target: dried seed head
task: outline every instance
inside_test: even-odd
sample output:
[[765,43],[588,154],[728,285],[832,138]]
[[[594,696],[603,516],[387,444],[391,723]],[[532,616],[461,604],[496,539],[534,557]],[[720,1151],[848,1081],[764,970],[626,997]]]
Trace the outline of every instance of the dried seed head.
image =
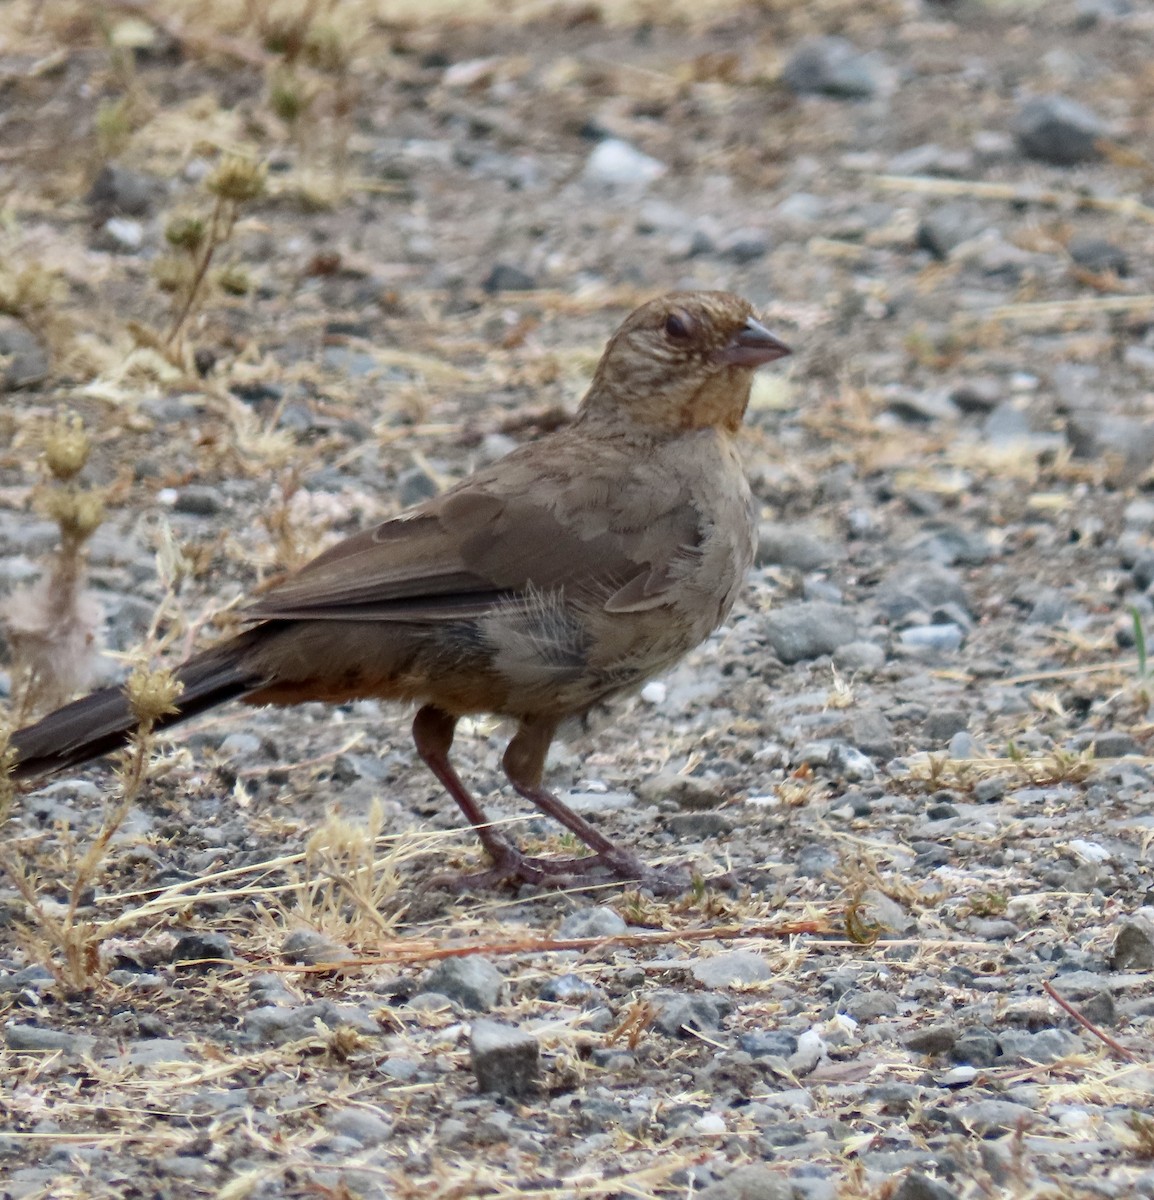
[[125,689],[133,713],[140,722],[154,723],[164,716],[177,713],[176,701],[183,690],[183,685],[171,671],[141,664],[133,669],[126,682]]
[[187,214],[173,217],[166,226],[165,237],[168,243],[175,248],[183,250],[191,254],[195,253],[203,243],[206,232],[206,222],[202,217]]
[[70,418],[64,417],[57,420],[46,437],[44,447],[45,461],[52,475],[62,482],[72,479],[86,464],[91,448],[91,443],[78,416],[74,415]]
[[277,72],[271,81],[269,93],[269,105],[278,118],[289,125],[295,124],[310,106],[311,98],[306,92],[299,79],[292,72]]
[[162,291],[170,293],[178,292],[190,283],[193,275],[193,264],[189,258],[165,255],[156,259],[152,266],[152,274],[157,285]]
[[238,296],[247,295],[252,289],[252,281],[247,271],[237,263],[222,268],[216,275],[216,281],[221,290],[230,295]]
[[65,537],[82,542],[88,539],[104,520],[105,508],[102,495],[97,492],[81,492],[73,490],[52,490],[47,493],[45,504],[49,515],[56,521]]
[[263,194],[265,187],[266,173],[263,165],[237,155],[227,155],[206,180],[207,191],[220,198],[238,204],[249,203]]
[[305,45],[305,52],[308,62],[317,69],[332,74],[338,74],[348,69],[351,58],[351,43],[336,26],[329,24],[319,24],[310,28]]

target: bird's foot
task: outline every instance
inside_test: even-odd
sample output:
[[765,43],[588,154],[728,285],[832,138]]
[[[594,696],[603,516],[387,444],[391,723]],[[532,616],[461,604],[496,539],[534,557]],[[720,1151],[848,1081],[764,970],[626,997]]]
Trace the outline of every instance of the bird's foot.
[[486,850],[493,862],[492,867],[479,872],[439,874],[430,881],[433,885],[457,892],[520,883],[557,888],[582,886],[601,881],[597,876],[605,877],[604,881],[633,882],[650,889],[657,895],[679,894],[688,885],[688,876],[676,871],[660,871],[648,866],[636,855],[616,847],[611,851],[571,858],[551,858],[527,855],[509,843],[503,841],[494,845],[486,845]]

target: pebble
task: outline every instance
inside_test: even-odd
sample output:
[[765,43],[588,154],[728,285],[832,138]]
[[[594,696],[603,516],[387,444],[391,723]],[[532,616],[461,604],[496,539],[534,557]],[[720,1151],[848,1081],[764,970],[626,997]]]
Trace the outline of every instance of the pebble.
[[1105,136],[1105,128],[1093,112],[1079,102],[1058,95],[1032,97],[1019,110],[1013,122],[1013,131],[1022,150],[1028,156],[1053,165],[1068,166],[1099,158],[1098,141]]
[[491,1020],[476,1020],[472,1025],[469,1044],[472,1068],[482,1092],[493,1092],[504,1096],[517,1097],[528,1095],[536,1090],[539,1082],[539,1047],[535,1037],[521,1030]]
[[773,978],[773,970],[762,956],[751,951],[737,950],[720,954],[695,962],[691,969],[694,979],[703,986],[718,989],[764,982]]
[[1154,921],[1138,915],[1120,921],[1109,957],[1110,967],[1116,971],[1141,971],[1154,969]]
[[287,962],[311,966],[326,965],[336,965],[353,961],[356,957],[348,946],[319,931],[311,929],[298,929],[289,932],[281,943],[281,956]]
[[776,565],[792,567],[805,572],[815,571],[841,561],[845,556],[843,548],[832,541],[795,524],[776,522],[764,522],[759,526],[758,543],[755,560],[757,566]]
[[381,1145],[389,1142],[393,1134],[393,1124],[382,1116],[367,1109],[350,1107],[339,1109],[331,1114],[326,1121],[326,1127],[332,1132],[351,1139],[360,1147]]
[[1041,1118],[1034,1109],[1008,1100],[984,1099],[964,1104],[948,1113],[950,1125],[962,1132],[972,1132],[984,1137],[994,1137],[1006,1132],[1014,1132],[1021,1128],[1028,1130],[1038,1124]]
[[568,939],[610,937],[624,933],[628,927],[626,922],[614,909],[607,907],[595,907],[577,911],[569,914],[562,920],[557,930],[557,938]]
[[227,935],[213,931],[193,931],[181,935],[171,953],[170,961],[175,964],[190,964],[202,969],[209,969],[217,965],[218,961],[231,961],[235,957]]
[[116,253],[135,253],[143,247],[145,235],[144,226],[138,221],[124,217],[111,217],[100,226],[93,238],[94,248]]
[[796,94],[821,94],[840,99],[861,99],[871,97],[877,93],[882,83],[882,74],[875,59],[862,53],[847,39],[835,35],[804,41],[792,54],[782,73],[783,82]]
[[999,1048],[996,1036],[986,1029],[971,1029],[961,1033],[955,1040],[951,1053],[953,1061],[977,1067],[991,1067],[996,1062],[999,1054]]
[[591,1007],[604,1002],[604,995],[598,987],[577,974],[569,973],[547,980],[541,987],[538,994],[543,1001],[586,1007]]
[[92,1053],[97,1041],[94,1036],[30,1025],[12,1024],[5,1027],[5,1041],[10,1050],[21,1052],[37,1052],[60,1053],[67,1055],[87,1055]]
[[931,712],[924,722],[923,733],[925,739],[935,747],[948,742],[958,731],[965,731],[970,716],[965,710],[950,708],[943,708]]
[[654,1007],[653,1025],[658,1031],[671,1037],[688,1037],[687,1029],[705,1032],[720,1029],[723,1011],[728,1011],[728,1002],[722,1002],[722,998],[703,994],[666,993],[658,993],[649,998]]
[[220,514],[228,505],[219,489],[208,485],[191,485],[182,489],[176,494],[173,504],[174,511],[197,516],[211,516]]
[[[869,641],[851,641],[840,646],[834,651],[833,658],[834,663],[842,672],[870,674],[880,669],[886,663],[886,653],[883,647]],[[856,738],[854,740],[868,750],[860,740]]]
[[1122,278],[1127,277],[1130,273],[1130,262],[1125,250],[1104,238],[1096,237],[1077,237],[1071,239],[1067,246],[1067,251],[1077,265],[1096,273],[1112,272]]
[[657,805],[674,805],[683,810],[698,811],[714,809],[725,803],[725,798],[715,784],[690,776],[667,773],[661,773],[644,781],[637,789],[638,797],[643,803]]
[[1047,1063],[1081,1052],[1084,1048],[1080,1037],[1060,1029],[1052,1028],[1032,1032],[1025,1030],[1005,1030],[998,1035],[999,1049],[1004,1057],[1032,1062]]
[[958,1200],[958,1194],[937,1181],[915,1170],[905,1177],[893,1195],[893,1200]]
[[927,1025],[919,1029],[914,1030],[903,1038],[903,1044],[909,1049],[922,1054],[933,1055],[947,1054],[952,1052],[958,1039],[958,1030],[954,1024],[946,1022]]
[[598,144],[587,159],[584,169],[585,178],[589,181],[612,189],[643,190],[667,172],[665,165],[620,139],[608,138]]
[[[49,375],[50,363],[46,348],[37,336],[20,321],[12,316],[0,313],[0,355],[6,360],[0,368],[0,391],[34,387]],[[54,544],[58,534],[54,523],[44,522],[52,527],[52,540]]]
[[695,1193],[699,1200],[795,1200],[793,1184],[783,1176],[780,1170],[763,1163],[752,1163],[737,1168],[724,1178]]
[[936,207],[924,216],[917,231],[917,246],[929,251],[934,257],[943,260],[947,259],[955,248],[981,232],[988,223],[988,218],[982,211],[964,203],[947,203]]
[[107,163],[100,170],[85,197],[85,202],[98,217],[107,218],[116,215],[134,217],[147,216],[152,212],[165,190],[164,182],[158,177],[124,167],[116,163]]
[[536,279],[529,273],[517,267],[502,263],[496,263],[491,269],[482,284],[482,290],[491,295],[508,292],[532,291],[538,286]]
[[505,985],[504,977],[487,959],[479,955],[445,959],[422,979],[422,986],[426,991],[440,993],[469,1011],[480,1012],[488,1011],[498,1004]]
[[790,664],[828,654],[857,638],[856,615],[853,609],[818,601],[788,605],[770,612],[764,619],[763,627],[766,639],[776,655],[783,663]]
[[910,650],[940,653],[953,653],[960,649],[965,639],[965,631],[957,624],[950,622],[910,627],[900,632],[899,639],[902,646]]
[[777,1057],[787,1059],[797,1052],[798,1044],[798,1037],[783,1030],[755,1030],[740,1034],[738,1038],[739,1049],[755,1058],[762,1057]]

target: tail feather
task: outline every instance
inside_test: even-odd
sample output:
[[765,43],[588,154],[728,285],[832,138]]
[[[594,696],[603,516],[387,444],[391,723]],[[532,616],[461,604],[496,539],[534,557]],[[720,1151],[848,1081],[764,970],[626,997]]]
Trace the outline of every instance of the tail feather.
[[[17,781],[41,778],[109,754],[125,745],[138,725],[124,689],[111,686],[95,692],[46,715],[39,722],[11,734],[10,744],[17,753],[12,775]],[[246,669],[235,641],[192,658],[175,672],[183,686],[177,712],[158,721],[155,728],[165,729],[252,690],[262,682]]]

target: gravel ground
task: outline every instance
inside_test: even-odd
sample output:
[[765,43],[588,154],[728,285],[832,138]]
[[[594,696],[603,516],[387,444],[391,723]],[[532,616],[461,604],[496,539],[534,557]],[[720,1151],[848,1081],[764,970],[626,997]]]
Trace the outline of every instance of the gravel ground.
[[[1154,755],[1154,682],[1143,639],[1154,627],[1154,6],[1140,1],[812,3],[636,12],[576,3],[483,17],[378,14],[358,0],[325,9],[172,1],[153,25],[143,5],[10,2],[0,50],[0,354],[0,593],[35,580],[60,536],[44,512],[39,451],[53,413],[80,413],[95,443],[79,485],[106,490],[107,516],[91,541],[89,590],[101,607],[99,678],[118,679],[155,622],[172,655],[233,625],[231,602],[336,538],[441,488],[571,413],[607,335],[633,303],[672,286],[725,287],[750,297],[797,354],[756,388],[744,448],[764,520],[757,566],[732,621],[671,674],[592,720],[553,752],[551,785],[654,862],[692,862],[702,882],[672,902],[616,887],[453,895],[429,884],[438,871],[481,866],[476,846],[411,749],[406,713],[374,704],[212,714],[176,736],[105,848],[97,834],[119,791],[108,765],[96,765],[17,800],[0,853],[0,1197],[706,1197],[710,1200],[931,1200],[1154,1196]],[[174,218],[210,210],[205,184],[226,148],[258,155],[269,180],[216,258],[226,274],[170,339],[175,301],[158,288]],[[563,854],[567,843],[501,784],[502,729],[478,721],[458,738],[458,768],[528,844]]]

